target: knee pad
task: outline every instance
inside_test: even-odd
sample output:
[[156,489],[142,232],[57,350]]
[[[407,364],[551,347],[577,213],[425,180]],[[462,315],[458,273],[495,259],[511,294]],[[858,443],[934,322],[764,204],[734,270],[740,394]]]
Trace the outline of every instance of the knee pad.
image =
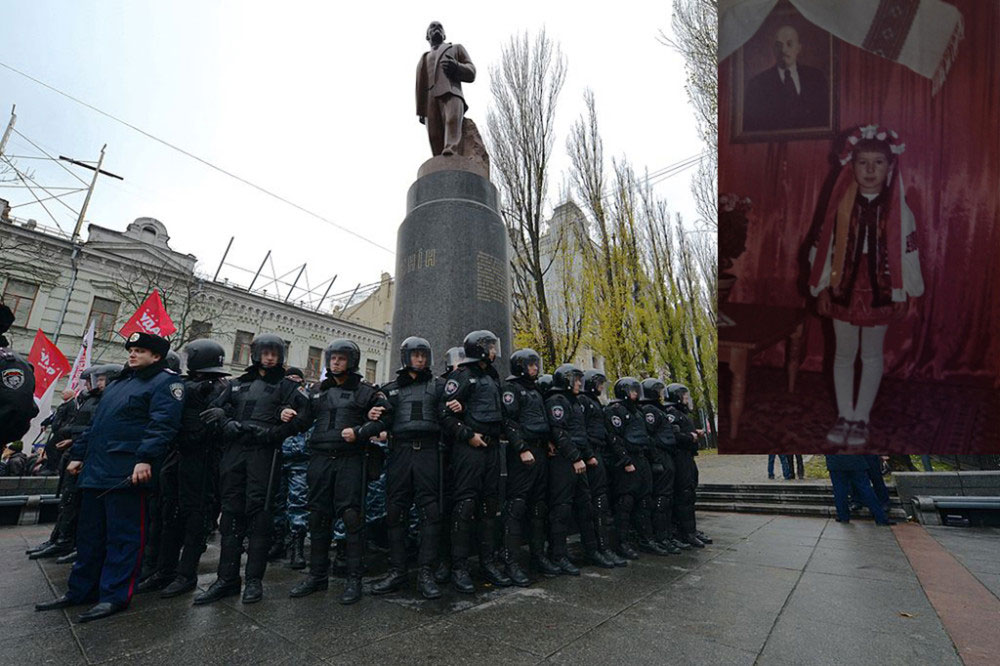
[[219,528],[220,534],[228,536],[233,535],[244,534],[246,530],[246,518],[242,514],[222,513],[219,523]]
[[607,494],[601,494],[593,499],[593,507],[595,512],[599,515],[605,515],[609,513],[609,504]]
[[666,510],[668,497],[660,495],[656,497],[655,502],[655,511],[662,512]]
[[344,522],[345,531],[349,533],[356,533],[360,531],[362,527],[361,515],[359,509],[354,507],[349,507],[343,513],[342,518]]
[[549,519],[551,524],[560,525],[565,525],[568,521],[571,514],[571,510],[570,505],[562,504],[552,506],[549,512]]
[[419,510],[421,521],[425,523],[435,523],[441,521],[441,515],[440,508],[437,502],[431,502],[420,507]]
[[639,508],[646,510],[651,510],[653,506],[653,500],[650,495],[646,495],[641,498],[639,505]]
[[521,520],[525,515],[527,511],[527,506],[525,500],[522,498],[516,498],[507,502],[507,512],[510,517],[517,520]]
[[472,520],[475,512],[475,502],[472,498],[461,500],[456,504],[453,511],[455,516],[460,520],[468,522]]

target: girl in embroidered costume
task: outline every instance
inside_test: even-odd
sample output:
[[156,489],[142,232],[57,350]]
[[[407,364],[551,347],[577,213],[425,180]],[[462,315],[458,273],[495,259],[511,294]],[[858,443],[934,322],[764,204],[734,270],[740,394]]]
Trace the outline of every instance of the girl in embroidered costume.
[[[883,342],[889,323],[906,315],[910,298],[921,296],[924,289],[917,250],[915,219],[906,204],[899,159],[906,147],[894,131],[873,125],[855,127],[839,157],[842,169],[830,198],[822,226],[809,255],[811,270],[809,283],[812,295],[818,297],[817,308],[820,315],[832,317],[836,341],[833,367],[835,391],[839,415],[826,439],[835,444],[863,445],[867,442],[869,416],[883,373]],[[862,367],[858,397],[854,402],[854,365],[860,344]]]

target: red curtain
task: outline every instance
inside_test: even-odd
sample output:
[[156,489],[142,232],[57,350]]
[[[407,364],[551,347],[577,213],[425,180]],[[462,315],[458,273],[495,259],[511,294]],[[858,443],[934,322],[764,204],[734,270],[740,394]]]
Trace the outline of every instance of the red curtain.
[[[885,347],[888,374],[903,378],[989,381],[1000,387],[1000,179],[1000,3],[971,0],[951,0],[964,16],[965,36],[947,80],[936,96],[931,97],[931,81],[900,65],[838,40],[840,129],[873,122],[895,129],[907,144],[901,162],[907,202],[916,217],[925,290],[906,319],[890,325]],[[795,306],[809,305],[803,254],[821,190],[830,173],[831,140],[816,140],[739,144],[730,143],[732,62],[738,53],[719,64],[719,190],[753,199],[746,249],[731,271],[739,276],[729,301]],[[831,329],[811,315],[803,368],[820,370]],[[764,363],[781,364],[781,355],[775,351],[761,357]]]

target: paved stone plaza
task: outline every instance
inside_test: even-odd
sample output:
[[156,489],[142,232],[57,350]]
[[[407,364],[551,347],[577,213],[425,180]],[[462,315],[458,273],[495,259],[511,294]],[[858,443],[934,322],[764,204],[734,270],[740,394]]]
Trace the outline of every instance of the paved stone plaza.
[[[608,571],[586,567],[581,577],[549,579],[526,589],[483,590],[468,599],[447,589],[443,599],[429,603],[409,592],[380,598],[368,596],[351,608],[337,604],[341,581],[334,579],[329,592],[293,601],[286,594],[301,575],[280,564],[268,569],[263,603],[245,607],[235,598],[208,607],[191,607],[189,596],[163,601],[154,596],[137,596],[128,611],[106,620],[79,626],[74,617],[82,608],[36,614],[32,604],[63,592],[69,566],[27,561],[23,549],[47,536],[47,525],[0,529],[0,557],[4,563],[0,609],[0,664],[162,663],[167,664],[409,664],[413,663],[522,664],[907,664],[987,664],[992,632],[975,630],[955,642],[929,599],[926,571],[918,577],[898,534],[923,539],[964,573],[973,589],[960,588],[951,601],[977,604],[976,615],[991,623],[1000,607],[1000,530],[897,526],[891,530],[860,521],[845,526],[828,519],[738,514],[699,514],[700,527],[716,540],[708,549],[670,557],[645,556],[627,568]],[[202,562],[200,586],[209,585],[218,550],[213,542]]]

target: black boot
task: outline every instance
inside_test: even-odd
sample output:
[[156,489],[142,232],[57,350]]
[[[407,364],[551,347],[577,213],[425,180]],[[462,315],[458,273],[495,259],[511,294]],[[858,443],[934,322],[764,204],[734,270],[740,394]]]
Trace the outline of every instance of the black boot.
[[456,566],[452,569],[451,576],[451,581],[454,588],[459,592],[465,594],[471,594],[475,592],[475,587],[467,569],[463,566]]
[[73,550],[66,554],[56,558],[55,562],[58,564],[67,564],[75,562],[77,558],[77,552],[75,548]]
[[596,548],[586,553],[587,560],[598,567],[610,569],[615,568],[615,563],[611,560],[601,551]]
[[529,540],[530,560],[530,567],[548,577],[561,575],[561,569],[554,564],[545,554],[545,506],[541,504],[536,504],[533,510]]
[[436,599],[441,598],[442,594],[435,581],[434,576],[430,568],[425,566],[419,568],[417,579],[417,585],[419,593],[426,599]]
[[160,591],[167,587],[174,579],[174,575],[160,572],[156,572],[141,582],[136,586],[136,592],[140,594],[153,591]]
[[501,569],[496,564],[495,560],[491,558],[484,560],[481,556],[480,566],[480,570],[484,579],[488,582],[499,587],[508,587],[512,585],[511,579],[505,575]]
[[638,547],[640,551],[658,555],[666,555],[670,554],[667,550],[663,549],[659,544],[650,538],[643,537],[638,542]]
[[518,563],[515,554],[517,552],[505,548],[502,552],[502,560],[505,565],[505,573],[513,585],[520,587],[528,587],[530,584],[530,579]]
[[193,601],[193,605],[202,605],[214,602],[230,596],[236,596],[240,594],[241,588],[241,580],[237,578],[231,581],[226,581],[217,577],[215,582],[206,590],[195,597]]
[[[597,531],[598,549],[603,557],[615,567],[623,567],[627,566],[627,561],[615,553],[612,547],[611,530],[609,516],[605,515],[599,515],[597,519]],[[603,508],[599,499],[598,501],[598,507]],[[606,497],[604,501],[606,505]]]
[[690,546],[697,549],[704,548],[705,544],[696,536],[692,533],[681,535],[680,540]]
[[690,550],[691,546],[688,544],[672,536],[670,539],[670,544],[681,551]]
[[681,554],[681,549],[673,545],[672,540],[668,538],[667,539],[657,540],[656,542],[660,547],[667,552],[672,555]]
[[286,556],[287,548],[283,538],[274,538],[267,554],[267,561],[274,561],[282,559]]
[[712,539],[699,530],[695,530],[695,534],[698,539],[705,544],[711,544],[713,543]]
[[55,542],[55,539],[50,538],[50,539],[43,542],[27,549],[25,552],[26,555],[30,555],[34,553],[38,552],[47,548]]
[[372,586],[372,594],[377,595],[385,594],[397,591],[406,586],[407,580],[407,575],[406,571],[402,569],[393,568],[388,571],[386,576]]
[[439,585],[445,584],[450,580],[451,574],[451,568],[450,564],[446,559],[442,558],[435,567],[433,575],[435,583]]
[[44,559],[49,559],[59,557],[68,554],[74,550],[73,543],[67,540],[62,540],[50,544],[45,548],[35,551],[29,555],[29,560]]
[[324,574],[321,578],[310,574],[307,578],[294,586],[289,592],[289,596],[293,598],[303,597],[319,591],[324,591],[328,589],[329,585],[329,580],[328,576]]
[[559,569],[562,574],[576,576],[580,576],[580,570],[569,560],[568,556],[563,555],[554,559],[552,563]]
[[345,582],[344,590],[339,600],[342,605],[349,605],[355,603],[361,599],[362,595],[362,581],[360,575],[349,575]]
[[304,569],[306,565],[304,550],[304,546],[305,534],[295,534],[292,536],[290,560],[288,565],[291,569],[298,570]]

